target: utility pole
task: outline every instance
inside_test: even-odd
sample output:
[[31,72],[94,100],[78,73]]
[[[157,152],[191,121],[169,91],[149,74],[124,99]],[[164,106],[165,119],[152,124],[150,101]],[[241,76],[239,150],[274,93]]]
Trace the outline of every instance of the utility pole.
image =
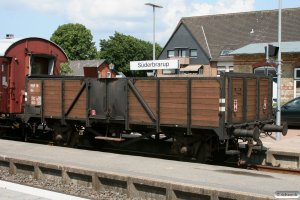
[[[146,3],[145,5],[151,6],[153,9],[153,60],[156,60],[155,45],[155,8],[163,8],[162,6],[150,3]],[[153,75],[156,76],[155,70],[153,70]]]
[[[281,57],[281,13],[282,1],[280,0],[278,0],[279,7],[278,12],[278,50],[278,55],[277,78],[277,106],[276,121],[276,125],[280,126],[281,124],[281,77],[282,73],[281,66],[282,62]],[[276,134],[276,139],[278,142],[281,138],[281,134],[282,133],[278,132]]]
[[155,60],[155,8],[163,8],[162,6],[150,3],[146,3],[145,5],[151,6],[153,9],[153,60]]

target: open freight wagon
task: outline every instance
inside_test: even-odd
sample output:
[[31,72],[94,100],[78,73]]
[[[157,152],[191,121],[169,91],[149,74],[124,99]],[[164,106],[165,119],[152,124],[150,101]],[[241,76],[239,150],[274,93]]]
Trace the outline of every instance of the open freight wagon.
[[155,140],[170,141],[172,153],[198,158],[201,162],[211,156],[213,152],[221,150],[228,154],[239,154],[237,139],[241,138],[251,146],[254,140],[260,144],[259,136],[261,132],[281,131],[286,134],[286,127],[276,126],[272,117],[272,77],[260,76],[250,74],[226,73],[218,77],[191,77],[180,78],[176,77],[168,78],[137,78],[99,79],[67,77],[28,77],[26,81],[27,90],[25,114],[29,124],[45,124],[54,131],[54,138],[68,143],[75,135],[90,134],[94,140],[102,140],[119,147],[129,145],[144,139],[148,139],[155,135]]

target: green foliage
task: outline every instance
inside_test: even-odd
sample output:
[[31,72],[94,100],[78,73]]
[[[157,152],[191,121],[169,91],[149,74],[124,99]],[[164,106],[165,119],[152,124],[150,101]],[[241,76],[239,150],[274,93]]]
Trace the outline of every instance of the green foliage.
[[72,73],[73,71],[70,66],[70,63],[68,62],[64,62],[66,63],[62,63],[60,64],[61,72],[60,70],[61,75],[67,75]]
[[96,56],[97,50],[93,41],[92,43],[93,37],[90,30],[85,27],[84,25],[76,23],[77,24],[68,23],[70,24],[65,24],[58,27],[57,29],[52,35],[50,39],[52,41],[59,45],[65,52],[70,60],[81,60],[94,59]]
[[[114,36],[110,36],[108,40],[100,40],[100,46],[101,50],[98,54],[97,57],[105,59],[110,63],[114,63],[116,70],[122,72],[127,76],[131,76],[133,75],[130,69],[130,61],[148,60],[152,60],[153,51],[153,44],[133,37],[134,36],[129,36],[116,32],[115,32]],[[146,76],[146,71],[135,71],[133,76]],[[157,43],[156,46],[156,57],[158,56],[162,49]]]

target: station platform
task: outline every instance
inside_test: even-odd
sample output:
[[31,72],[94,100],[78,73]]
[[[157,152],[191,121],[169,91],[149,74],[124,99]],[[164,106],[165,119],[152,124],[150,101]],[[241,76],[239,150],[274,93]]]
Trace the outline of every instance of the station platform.
[[7,167],[13,173],[28,173],[38,179],[54,176],[64,182],[72,182],[92,187],[96,190],[111,188],[122,192],[126,192],[128,197],[136,197],[148,199],[228,199],[274,199],[275,192],[280,191],[300,191],[300,176],[283,174],[276,174],[224,167],[160,159],[100,152],[43,145],[5,140],[0,140],[0,167]]
[[299,169],[300,171],[300,129],[289,129],[287,135],[285,136],[281,136],[279,140],[276,140],[276,133],[271,136],[268,136],[261,139],[265,148],[267,149],[266,154],[265,163],[263,163],[263,164],[281,167],[284,168]]
[[0,180],[0,199],[3,200],[59,200],[88,200],[86,199],[73,196],[46,190],[41,189],[23,185],[18,184]]

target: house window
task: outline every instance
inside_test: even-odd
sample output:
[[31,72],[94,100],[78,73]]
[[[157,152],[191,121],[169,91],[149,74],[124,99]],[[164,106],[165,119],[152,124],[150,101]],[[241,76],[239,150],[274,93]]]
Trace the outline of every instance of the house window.
[[187,57],[187,50],[185,49],[178,49],[178,57]]
[[204,66],[202,65],[201,65],[198,70],[198,74],[201,75],[203,75],[204,70]]
[[300,66],[299,68],[295,68],[294,71],[294,79],[300,79]]
[[191,49],[190,52],[190,57],[196,58],[197,56],[197,49]]
[[175,51],[173,50],[168,50],[167,53],[167,57],[170,58],[175,56]]
[[300,95],[300,67],[296,68],[294,70],[294,97],[299,97]]
[[164,75],[167,75],[176,74],[176,69],[164,69],[163,72]]
[[218,66],[217,71],[217,75],[221,75],[221,73],[229,72],[233,72],[234,70],[233,66]]
[[230,54],[233,50],[225,49],[226,50],[222,50],[220,54],[220,56],[229,56]]
[[272,75],[274,77],[278,76],[277,75],[276,71],[274,67],[264,66],[263,67],[259,67],[255,69],[254,70],[254,74],[267,75]]

